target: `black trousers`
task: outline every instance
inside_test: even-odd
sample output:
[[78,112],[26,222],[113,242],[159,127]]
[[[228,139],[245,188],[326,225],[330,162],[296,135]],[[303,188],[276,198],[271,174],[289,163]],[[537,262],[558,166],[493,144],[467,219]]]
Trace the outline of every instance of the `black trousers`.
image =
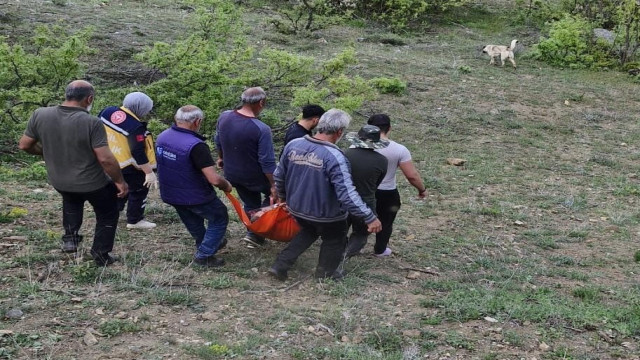
[[382,230],[376,234],[376,242],[374,248],[375,255],[383,253],[388,245],[393,229],[393,223],[400,208],[401,204],[399,192],[396,188],[392,190],[376,190],[376,210],[378,218],[382,225]]
[[305,251],[320,237],[322,240],[315,276],[319,278],[331,277],[334,273],[342,261],[346,243],[346,237],[348,228],[346,220],[327,223],[315,222],[295,217],[301,228],[300,232],[293,238],[286,248],[281,251],[277,257],[273,267],[280,271],[286,271],[290,269],[301,254]]
[[98,256],[103,257],[113,250],[115,235],[119,216],[117,198],[117,188],[112,182],[104,187],[95,191],[82,193],[73,192],[57,191],[62,195],[63,201],[63,225],[65,232],[64,238],[81,239],[78,233],[81,227],[83,220],[84,202],[88,201],[92,206],[96,216],[96,222],[93,245],[92,244],[91,253],[94,257]]
[[146,205],[147,197],[149,190],[144,184],[145,178],[145,172],[136,170],[131,172],[123,172],[123,177],[129,188],[129,192],[127,198],[118,198],[118,210],[122,212],[126,203],[127,207],[126,217],[127,215],[127,223],[134,224],[144,219],[144,213]]

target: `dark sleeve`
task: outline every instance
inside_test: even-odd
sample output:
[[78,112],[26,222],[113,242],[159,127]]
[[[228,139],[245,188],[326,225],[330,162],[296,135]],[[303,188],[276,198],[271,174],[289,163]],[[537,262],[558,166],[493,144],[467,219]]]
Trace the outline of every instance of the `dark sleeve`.
[[206,143],[199,143],[193,147],[190,153],[190,159],[194,165],[197,169],[201,169],[215,165],[214,161],[209,148]]
[[141,165],[145,164],[149,162],[148,158],[145,152],[145,136],[146,130],[145,126],[139,126],[131,132],[130,132],[128,137],[129,145],[131,152],[132,156],[137,164]]

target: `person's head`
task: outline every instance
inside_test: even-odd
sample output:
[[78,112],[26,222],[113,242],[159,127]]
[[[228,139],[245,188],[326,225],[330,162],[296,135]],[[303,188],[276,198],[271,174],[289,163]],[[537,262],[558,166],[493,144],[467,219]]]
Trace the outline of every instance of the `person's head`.
[[349,126],[351,119],[350,115],[343,111],[338,109],[330,109],[321,116],[317,125],[316,130],[317,133],[327,135],[335,135],[335,143],[341,138],[343,134],[345,129]]
[[302,121],[306,123],[309,126],[308,131],[316,127],[320,118],[325,112],[324,108],[318,105],[309,104],[303,107],[302,112]]
[[264,108],[266,104],[266,94],[264,90],[260,87],[253,87],[247,89],[243,92],[241,96],[241,100],[243,107],[246,106],[251,108],[256,117]]
[[123,101],[123,106],[130,110],[139,118],[146,116],[153,108],[153,101],[149,96],[144,93],[140,92],[133,92],[126,95]]
[[68,84],[65,90],[65,102],[71,105],[80,107],[84,108],[88,111],[92,110],[91,109],[94,98],[94,89],[92,85],[88,82],[83,80],[75,80]]
[[389,144],[389,140],[383,139],[380,137],[381,133],[380,129],[376,126],[372,125],[363,125],[357,133],[353,132],[347,133],[345,136],[346,140],[351,144],[350,147],[352,148],[373,149],[381,149],[387,147]]
[[204,118],[204,114],[202,110],[196,106],[192,105],[186,105],[177,110],[174,119],[178,127],[185,128],[194,131],[198,131]]
[[391,125],[389,116],[385,114],[375,114],[368,118],[367,124],[376,126],[381,129],[380,130],[382,134],[386,134],[389,132],[390,128]]

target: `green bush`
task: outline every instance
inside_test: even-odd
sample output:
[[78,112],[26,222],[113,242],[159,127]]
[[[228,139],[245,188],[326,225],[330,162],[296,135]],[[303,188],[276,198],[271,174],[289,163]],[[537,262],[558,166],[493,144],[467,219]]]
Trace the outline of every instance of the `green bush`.
[[139,60],[164,74],[164,78],[147,86],[145,90],[154,100],[155,113],[169,124],[177,108],[187,104],[193,104],[203,109],[207,118],[201,131],[208,135],[215,129],[215,120],[220,112],[238,105],[242,89],[251,86],[262,86],[268,95],[267,109],[261,114],[261,119],[271,126],[278,124],[291,106],[298,106],[312,102],[328,107],[339,107],[346,111],[352,111],[360,107],[362,102],[375,96],[375,92],[367,82],[356,76],[348,75],[349,68],[357,63],[354,49],[346,49],[331,59],[319,63],[311,57],[302,56],[275,49],[258,50],[248,45],[241,24],[242,10],[229,0],[203,0],[196,2],[197,8],[191,21],[190,36],[172,44],[160,42],[138,56]]
[[92,29],[85,29],[71,35],[59,25],[53,26],[39,26],[35,27],[35,32],[30,42],[24,45],[16,44],[10,45],[5,38],[0,37],[0,152],[14,149],[17,139],[24,129],[25,122],[36,108],[59,103],[63,97],[64,88],[70,80],[81,78],[84,73],[85,67],[79,58],[93,51],[86,45]]
[[591,38],[593,32],[593,28],[592,24],[583,18],[575,16],[566,15],[563,19],[552,23],[549,32],[549,37],[541,40],[534,48],[532,56],[537,59],[548,63],[555,66],[568,67],[573,69],[586,68],[606,67],[612,64],[610,55],[598,44],[592,45]]
[[451,9],[471,4],[472,0],[364,0],[326,0],[326,4],[327,8],[335,12],[347,12],[352,13],[356,16],[365,18],[381,22],[387,25],[392,29],[396,31],[403,30],[413,25],[426,21],[428,16],[437,13],[445,12]]
[[370,84],[384,94],[403,94],[406,90],[407,84],[404,82],[396,78],[390,78],[380,77],[378,78],[374,78],[370,80]]

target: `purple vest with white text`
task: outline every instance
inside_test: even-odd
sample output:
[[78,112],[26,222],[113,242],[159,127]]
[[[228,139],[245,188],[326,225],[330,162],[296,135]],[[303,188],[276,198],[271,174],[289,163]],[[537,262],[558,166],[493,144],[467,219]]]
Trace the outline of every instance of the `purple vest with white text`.
[[198,134],[186,129],[179,128],[174,125],[160,134],[156,142],[156,155],[161,198],[166,203],[174,205],[200,205],[216,199],[216,194],[211,185],[203,174],[201,170],[194,167],[190,159],[190,152],[195,145],[204,142],[202,137]]

